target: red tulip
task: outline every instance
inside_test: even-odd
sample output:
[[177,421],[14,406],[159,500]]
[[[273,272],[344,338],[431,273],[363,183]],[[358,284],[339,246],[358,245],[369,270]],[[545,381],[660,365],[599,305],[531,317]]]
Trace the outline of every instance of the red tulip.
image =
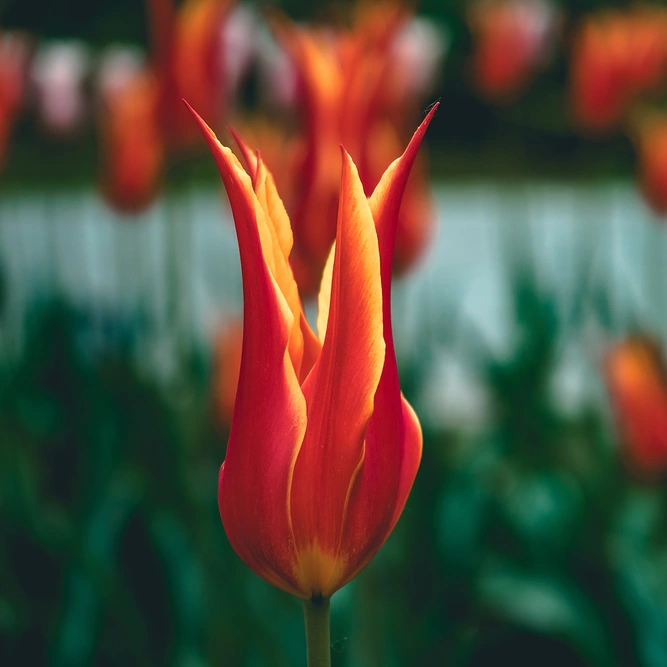
[[100,120],[101,137],[104,149],[104,171],[102,181],[103,192],[108,201],[117,209],[124,212],[138,212],[148,206],[157,193],[165,157],[165,147],[157,117],[157,102],[159,91],[156,81],[148,72],[142,72],[126,84],[121,94],[107,96],[105,110]]
[[110,204],[122,212],[137,212],[148,206],[157,193],[167,157],[190,149],[199,137],[180,100],[184,97],[192,100],[210,122],[219,121],[224,109],[224,91],[221,56],[222,25],[231,6],[229,0],[186,0],[175,13],[172,0],[146,0],[152,36],[151,62],[143,68],[127,73],[122,80],[112,72],[112,85],[102,85],[102,108],[100,122],[103,160],[102,189]]
[[667,214],[667,116],[660,115],[642,120],[637,135],[639,163],[639,176],[640,186],[647,202],[659,214]]
[[472,77],[479,91],[491,99],[509,99],[521,91],[546,61],[553,45],[558,25],[558,17],[554,8],[547,1],[531,0],[478,0],[471,5],[468,17],[474,46],[472,62]]
[[0,168],[4,165],[7,147],[13,126],[23,100],[25,85],[25,71],[28,58],[29,44],[27,37],[19,33],[0,33]]
[[625,12],[607,11],[592,15],[584,20],[574,38],[571,65],[571,90],[573,109],[577,120],[584,128],[598,131],[611,129],[619,124],[640,95],[656,89],[667,76],[667,12],[662,8],[646,6],[632,9]]
[[390,165],[369,200],[366,196],[353,161],[344,150],[335,249],[329,255],[319,295],[318,336],[311,330],[304,313],[288,258],[293,244],[291,224],[270,175],[260,157],[242,146],[248,164],[246,172],[230,150],[222,146],[205,123],[195,115],[218,165],[230,201],[237,232],[242,267],[244,300],[243,348],[236,402],[226,458],[219,477],[219,508],[232,547],[251,569],[273,585],[304,599],[328,597],[358,574],[382,545],[399,518],[417,471],[422,445],[420,422],[400,392],[391,325],[391,267],[398,210],[412,164],[435,107],[418,129],[404,154]]
[[660,349],[656,342],[646,337],[632,337],[614,347],[607,356],[605,369],[607,381],[618,425],[630,462],[640,470],[646,473],[667,472],[667,379]]

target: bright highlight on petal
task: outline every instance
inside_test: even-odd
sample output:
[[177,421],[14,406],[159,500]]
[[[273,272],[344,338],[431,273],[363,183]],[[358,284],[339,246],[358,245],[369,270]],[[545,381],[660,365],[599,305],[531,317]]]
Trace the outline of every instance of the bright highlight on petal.
[[248,172],[193,111],[217,164],[228,195],[236,227],[242,268],[244,299],[243,346],[239,381],[227,455],[220,474],[219,501],[222,520],[234,550],[255,572],[274,585],[305,599],[315,596],[329,597],[362,569],[386,540],[400,515],[417,472],[423,443],[417,416],[401,395],[391,327],[391,267],[400,205],[419,146],[436,108],[436,104],[415,134],[404,154],[390,165],[369,201],[354,163],[344,149],[335,245],[327,262],[319,298],[318,339],[306,320],[289,259],[293,244],[292,228],[272,177],[260,158],[237,138]]

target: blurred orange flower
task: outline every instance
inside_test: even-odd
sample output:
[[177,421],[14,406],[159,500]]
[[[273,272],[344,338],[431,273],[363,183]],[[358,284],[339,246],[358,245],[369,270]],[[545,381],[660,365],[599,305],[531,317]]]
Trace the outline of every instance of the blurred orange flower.
[[171,0],[147,0],[151,37],[151,62],[143,67],[110,66],[108,76],[101,76],[102,106],[100,120],[103,166],[102,189],[109,203],[118,210],[126,212],[140,211],[152,201],[158,189],[166,157],[171,153],[178,153],[188,149],[200,140],[191,119],[183,107],[181,99],[186,97],[195,103],[209,122],[218,123],[224,112],[224,93],[221,44],[223,23],[231,7],[231,0],[188,0],[175,11]]
[[640,121],[640,125],[637,131],[637,145],[639,160],[639,178],[640,186],[646,200],[656,213],[661,214],[667,213],[667,115],[652,116]]
[[646,473],[659,473],[667,470],[667,378],[660,348],[654,339],[643,336],[634,336],[616,345],[607,355],[605,364],[606,378],[618,426],[626,448],[627,457],[633,466]]
[[[414,61],[413,48],[406,45],[404,32],[410,21],[410,14],[398,4],[363,6],[358,13],[352,30],[331,30],[296,27],[283,20],[273,22],[280,43],[288,54],[295,69],[297,81],[297,104],[302,111],[301,128],[277,155],[270,148],[280,144],[274,140],[267,146],[259,144],[263,157],[281,183],[294,233],[294,247],[291,260],[301,293],[305,296],[316,294],[324,265],[335,236],[340,178],[340,144],[345,145],[356,164],[366,193],[370,194],[388,165],[398,154],[406,138],[406,125],[419,113],[411,101],[417,96],[405,94],[420,76],[404,67],[406,60]],[[394,267],[402,271],[411,266],[426,243],[433,215],[423,167],[413,170],[400,217]]]
[[495,100],[509,100],[523,89],[535,74],[546,62],[553,45],[559,25],[558,15],[554,7],[545,0],[478,0],[471,4],[467,15],[473,41],[472,74],[475,84],[482,94]]
[[639,96],[653,90],[664,82],[667,72],[667,9],[648,5],[635,7],[626,11],[602,11],[585,18],[574,36],[571,61],[571,94],[573,110],[577,120],[585,129],[601,131],[611,129],[620,123]]

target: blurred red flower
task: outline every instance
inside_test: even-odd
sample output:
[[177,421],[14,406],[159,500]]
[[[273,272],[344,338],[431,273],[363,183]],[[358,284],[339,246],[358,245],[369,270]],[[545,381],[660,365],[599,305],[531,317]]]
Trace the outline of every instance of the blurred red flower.
[[574,36],[571,59],[571,94],[573,111],[578,122],[585,129],[600,131],[612,129],[621,122],[639,96],[653,90],[663,82],[667,73],[667,10],[659,6],[636,6],[628,11],[607,10],[591,15],[584,19]]
[[[414,103],[416,85],[423,92],[433,75],[434,63],[418,55],[433,42],[433,35],[422,27],[415,30],[409,13],[400,5],[382,4],[366,7],[357,14],[352,30],[299,28],[284,20],[274,22],[274,30],[294,69],[296,81],[294,107],[302,112],[300,126],[296,133],[282,142],[275,139],[258,145],[267,164],[275,173],[291,217],[294,236],[294,249],[290,259],[300,291],[305,296],[314,295],[318,289],[324,265],[335,236],[340,178],[340,144],[344,145],[354,160],[367,196],[371,193],[391,160],[398,156],[406,138],[406,129],[418,113]],[[394,267],[399,272],[408,269],[418,257],[428,238],[433,214],[423,166],[417,166],[410,178],[399,219]],[[423,71],[414,73],[405,65],[421,61]],[[274,134],[285,134],[284,129],[275,129]]]
[[11,131],[23,100],[26,77],[26,69],[29,52],[29,41],[27,37],[19,33],[0,33],[0,168],[4,164]]
[[554,6],[544,0],[479,0],[470,4],[467,16],[473,43],[473,52],[471,66],[474,83],[481,93],[490,98],[498,100],[508,100],[523,90],[538,70],[545,65],[551,52],[559,28],[559,18]]
[[667,213],[667,115],[661,115],[650,116],[640,121],[637,131],[637,146],[639,161],[639,171],[638,176],[642,192],[646,200],[656,213],[661,214]]
[[201,141],[192,120],[184,109],[181,101],[184,97],[192,101],[210,123],[219,123],[225,110],[222,54],[223,25],[231,6],[230,0],[188,0],[175,11],[171,0],[147,0],[151,37],[151,61],[144,67],[126,68],[124,74],[111,67],[108,78],[102,77],[100,126],[103,164],[102,190],[110,204],[122,212],[137,212],[149,205],[158,189],[166,158],[171,154],[179,154]]
[[645,336],[633,336],[614,346],[607,355],[605,362],[606,379],[616,419],[629,462],[641,472],[655,474],[667,471],[667,377],[660,347],[655,340]]

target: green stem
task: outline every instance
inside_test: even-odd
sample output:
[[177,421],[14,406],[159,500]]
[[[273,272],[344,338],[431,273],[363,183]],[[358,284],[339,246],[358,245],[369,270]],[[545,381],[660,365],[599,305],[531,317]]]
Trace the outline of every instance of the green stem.
[[329,615],[330,603],[328,598],[314,597],[303,602],[306,636],[308,667],[330,667],[331,663]]

